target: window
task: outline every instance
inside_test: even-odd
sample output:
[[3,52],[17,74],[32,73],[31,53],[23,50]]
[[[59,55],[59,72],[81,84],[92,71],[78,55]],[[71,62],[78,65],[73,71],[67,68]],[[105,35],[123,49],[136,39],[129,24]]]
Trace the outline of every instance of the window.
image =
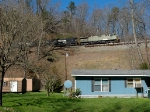
[[7,86],[7,82],[5,80],[3,83],[3,86]]
[[139,78],[128,78],[127,80],[126,78],[126,83],[127,87],[135,87],[135,84],[141,84],[141,79]]
[[93,89],[94,87],[93,91],[95,91],[108,92],[109,90],[109,80],[104,78],[96,78],[94,79],[94,83],[93,87],[94,85]]

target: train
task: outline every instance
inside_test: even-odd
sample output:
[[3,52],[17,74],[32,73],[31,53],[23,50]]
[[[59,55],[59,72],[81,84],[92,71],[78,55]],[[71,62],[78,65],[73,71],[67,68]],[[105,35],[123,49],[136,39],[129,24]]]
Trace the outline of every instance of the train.
[[101,44],[114,43],[119,43],[120,41],[120,40],[117,35],[112,35],[108,34],[110,35],[95,36],[91,36],[86,38],[87,37],[81,37],[80,40],[80,45],[93,44]]
[[98,44],[102,44],[115,43],[119,43],[120,41],[120,40],[117,35],[112,34],[114,35],[108,34],[110,35],[95,36],[86,37],[82,37],[78,38],[74,37],[62,39],[56,39],[53,41],[53,45],[57,47],[74,46],[79,45],[87,45]]

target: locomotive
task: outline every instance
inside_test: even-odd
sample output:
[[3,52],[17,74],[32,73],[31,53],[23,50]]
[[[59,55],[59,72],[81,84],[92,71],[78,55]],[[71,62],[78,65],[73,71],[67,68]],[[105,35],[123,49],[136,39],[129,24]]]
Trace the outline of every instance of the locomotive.
[[110,35],[95,36],[85,37],[81,37],[80,40],[79,44],[81,45],[92,44],[101,44],[114,43],[119,43],[120,41],[120,40],[117,35],[112,35],[108,34]]

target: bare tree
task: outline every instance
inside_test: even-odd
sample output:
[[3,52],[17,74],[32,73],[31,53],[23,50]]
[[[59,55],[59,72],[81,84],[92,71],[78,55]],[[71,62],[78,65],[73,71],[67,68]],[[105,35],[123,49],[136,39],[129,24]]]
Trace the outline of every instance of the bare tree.
[[41,82],[45,89],[47,93],[47,96],[49,96],[50,92],[53,94],[54,90],[58,89],[62,89],[60,88],[61,86],[61,80],[59,76],[59,72],[57,71],[59,71],[57,67],[55,66],[52,67],[50,71],[50,68],[48,71],[47,67],[49,66],[44,66],[46,67],[40,67],[41,71],[40,69],[41,74],[40,72],[41,75],[40,76]]
[[139,47],[137,38],[135,28],[135,20],[134,16],[135,18],[134,13],[134,0],[130,0],[131,8],[132,22],[133,35],[135,43],[136,46],[135,46],[137,49],[138,54],[141,60],[141,62],[144,62],[143,57],[142,55]]
[[80,32],[80,35],[83,35],[81,34],[85,35],[86,34],[86,30],[85,32],[86,28],[84,27],[86,23],[86,21],[88,14],[89,7],[87,3],[82,3],[78,5],[77,8],[76,15],[77,21],[76,21],[78,26],[77,27],[77,31]]
[[28,58],[30,49],[29,44],[33,42],[32,41],[36,40],[35,38],[37,33],[39,30],[36,24],[38,23],[38,20],[35,15],[32,14],[32,11],[26,10],[26,11],[21,9],[23,8],[24,9],[26,8],[24,4],[15,2],[13,2],[13,5],[8,2],[5,1],[4,5],[3,2],[0,7],[0,17],[1,15],[0,24],[0,41],[1,45],[0,50],[0,68],[1,76],[0,95],[0,104],[2,107],[2,95],[3,79],[5,75],[5,73],[8,69],[11,66],[15,64],[19,64],[19,65],[24,67],[25,72],[25,76],[26,76],[26,72],[30,65],[30,62]]
[[95,35],[101,35],[102,33],[102,21],[103,23],[102,18],[103,11],[99,8],[95,8],[92,12],[91,17],[90,21],[91,19],[92,28],[91,26],[91,31],[93,31],[92,34]]
[[109,15],[110,17],[111,11],[110,7],[106,7],[108,8],[104,8],[103,11],[104,12],[106,13],[103,13],[102,19],[103,21],[103,25],[105,32],[105,34],[108,34],[106,35],[110,34],[110,20],[111,22]]
[[121,38],[122,36],[121,40],[122,38],[122,41],[129,42],[134,40],[131,38],[129,37],[131,37],[131,33],[129,32],[133,31],[129,29],[131,29],[131,18],[130,9],[129,11],[128,7],[124,6],[122,9],[122,11],[121,9],[119,15],[118,19],[120,27],[120,33],[119,34]]

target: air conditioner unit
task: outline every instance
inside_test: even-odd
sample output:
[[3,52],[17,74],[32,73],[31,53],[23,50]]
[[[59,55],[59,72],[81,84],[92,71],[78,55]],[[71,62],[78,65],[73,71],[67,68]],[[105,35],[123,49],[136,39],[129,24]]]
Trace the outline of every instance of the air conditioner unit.
[[142,83],[135,83],[135,86],[133,87],[138,88],[142,88]]

